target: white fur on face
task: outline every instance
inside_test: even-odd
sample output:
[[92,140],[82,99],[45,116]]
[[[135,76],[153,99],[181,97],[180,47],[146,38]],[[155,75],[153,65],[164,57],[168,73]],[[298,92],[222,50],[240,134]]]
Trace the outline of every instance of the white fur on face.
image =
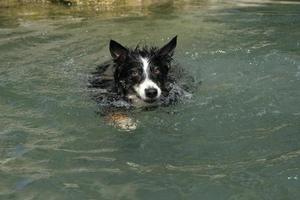
[[157,97],[155,98],[159,98],[161,94],[161,90],[156,83],[152,81],[149,77],[149,59],[147,58],[142,58],[141,56],[141,60],[143,64],[143,72],[145,76],[145,78],[139,85],[135,85],[134,88],[135,92],[138,94],[141,99],[146,100],[149,98],[147,96],[146,98],[145,89],[154,88],[157,90]]

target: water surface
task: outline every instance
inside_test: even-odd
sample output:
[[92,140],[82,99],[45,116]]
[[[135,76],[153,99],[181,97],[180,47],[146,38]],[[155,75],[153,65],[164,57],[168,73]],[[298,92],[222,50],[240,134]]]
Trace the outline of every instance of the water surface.
[[[0,195],[0,199],[190,199],[240,199],[299,199],[300,153],[300,39],[300,4],[296,1],[271,1],[259,2],[235,1],[231,2],[199,1],[172,1],[141,4],[124,4],[109,6],[104,9],[42,5],[0,7]],[[94,70],[97,64],[109,59],[108,42],[111,38],[129,46],[140,44],[162,45],[174,35],[178,35],[178,44],[175,57],[201,84],[191,100],[172,106],[151,111],[141,111],[133,114],[140,121],[136,131],[124,132],[107,125],[97,113],[98,106],[90,97],[86,87],[89,73]]]

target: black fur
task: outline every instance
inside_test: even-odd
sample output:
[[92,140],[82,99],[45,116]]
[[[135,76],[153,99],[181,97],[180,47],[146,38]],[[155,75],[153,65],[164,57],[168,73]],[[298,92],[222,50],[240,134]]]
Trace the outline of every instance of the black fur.
[[105,106],[122,107],[130,107],[134,106],[128,97],[131,94],[135,94],[134,86],[140,84],[144,79],[143,69],[141,61],[141,57],[145,57],[149,58],[149,74],[151,81],[155,82],[161,90],[161,96],[158,101],[155,102],[156,105],[167,105],[177,101],[179,97],[187,94],[177,83],[177,78],[181,76],[183,71],[177,65],[173,64],[173,56],[177,41],[177,35],[171,41],[161,48],[144,46],[144,47],[137,46],[136,48],[132,49],[125,47],[113,40],[110,41],[110,51],[112,58],[112,60],[106,62],[97,67],[97,70],[93,74],[89,82],[90,84],[90,88],[94,88],[93,92],[93,96],[97,102]]

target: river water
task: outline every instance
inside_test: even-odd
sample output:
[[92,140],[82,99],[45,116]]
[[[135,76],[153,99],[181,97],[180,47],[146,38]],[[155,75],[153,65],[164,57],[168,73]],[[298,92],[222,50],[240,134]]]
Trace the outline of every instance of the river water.
[[[179,1],[133,2],[101,6],[53,6],[48,4],[8,5],[0,7],[0,199],[73,199],[134,200],[171,199],[211,200],[228,199],[235,200],[248,199],[292,200],[300,198],[300,13],[300,4],[296,1],[198,1]],[[125,132],[106,124],[101,116],[97,114],[99,107],[91,98],[87,87],[88,77],[98,64],[109,59],[108,42],[113,39],[132,47],[139,43],[160,46],[177,34],[178,42],[175,59],[202,84],[194,91],[193,98],[172,106],[134,113],[139,125],[136,130]]]

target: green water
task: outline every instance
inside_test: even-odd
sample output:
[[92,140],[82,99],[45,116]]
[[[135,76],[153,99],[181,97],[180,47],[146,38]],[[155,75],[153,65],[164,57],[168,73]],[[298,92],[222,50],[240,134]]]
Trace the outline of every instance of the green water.
[[[278,1],[259,3],[240,1],[203,1],[173,1],[142,5],[122,5],[98,11],[91,8],[75,8],[43,6],[14,6],[0,8],[0,199],[52,199],[71,199],[136,200],[182,199],[193,200],[246,199],[295,200],[300,198],[300,19],[300,4],[296,1],[287,2]],[[109,59],[108,42],[111,38],[129,46],[135,46],[138,42],[156,45],[161,45],[177,33],[178,43],[175,58],[202,83],[191,100],[172,106],[149,111],[136,112],[135,116],[139,121],[137,130],[124,132],[107,125],[97,113],[98,107],[90,97],[86,87],[89,73],[100,63]]]

